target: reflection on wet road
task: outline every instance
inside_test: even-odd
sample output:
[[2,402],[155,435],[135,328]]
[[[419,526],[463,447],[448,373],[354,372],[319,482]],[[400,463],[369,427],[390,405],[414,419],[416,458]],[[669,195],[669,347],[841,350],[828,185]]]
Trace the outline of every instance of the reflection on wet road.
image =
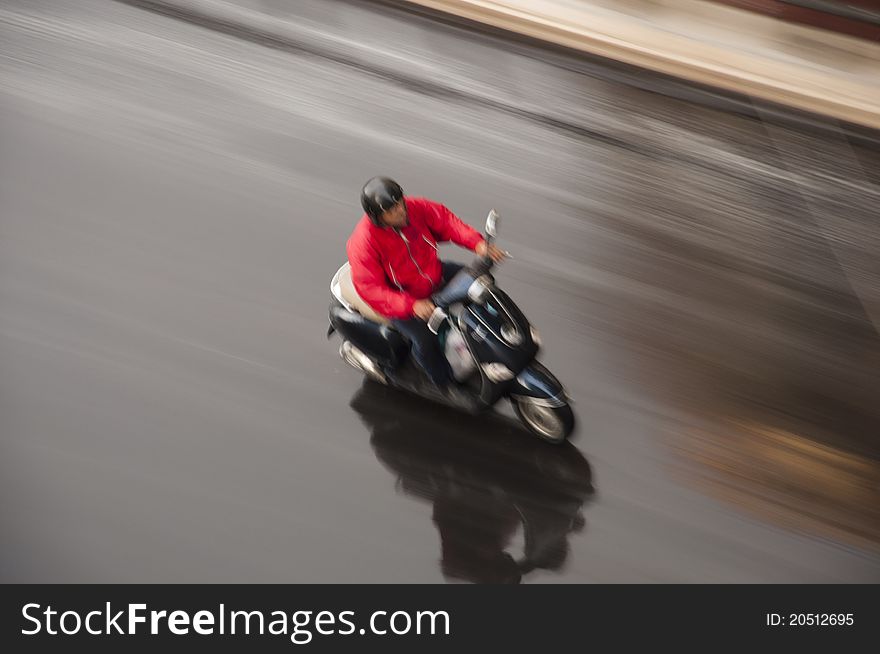
[[[394,474],[399,492],[432,503],[432,520],[440,536],[440,565],[445,579],[487,583],[517,583],[533,570],[561,571],[567,557],[569,534],[582,532],[585,523],[582,508],[594,495],[590,465],[573,445],[553,446],[537,440],[512,420],[495,417],[467,418],[422,400],[403,397],[400,392],[367,381],[350,403],[371,432],[370,442],[380,462]],[[513,544],[521,546],[515,554],[511,552]]]

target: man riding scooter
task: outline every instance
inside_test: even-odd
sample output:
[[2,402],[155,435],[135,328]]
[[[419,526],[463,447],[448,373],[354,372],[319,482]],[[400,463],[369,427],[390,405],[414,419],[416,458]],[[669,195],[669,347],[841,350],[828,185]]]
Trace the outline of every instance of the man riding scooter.
[[468,401],[454,380],[448,361],[442,352],[436,336],[428,328],[427,321],[436,308],[430,298],[462,267],[456,263],[440,261],[437,249],[438,243],[451,241],[495,262],[501,262],[507,255],[495,245],[486,243],[481,234],[463,222],[445,206],[427,199],[405,196],[401,187],[388,177],[374,177],[365,184],[361,193],[361,202],[365,214],[358,223],[347,243],[347,252],[353,284],[358,293],[371,308],[384,317],[410,342],[414,359],[441,393],[456,404],[464,404]]

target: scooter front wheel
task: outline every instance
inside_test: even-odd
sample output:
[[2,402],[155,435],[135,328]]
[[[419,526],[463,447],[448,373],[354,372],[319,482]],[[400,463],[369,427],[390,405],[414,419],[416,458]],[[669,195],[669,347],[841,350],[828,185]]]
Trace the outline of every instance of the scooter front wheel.
[[513,406],[518,417],[529,430],[543,440],[556,444],[564,443],[574,431],[575,421],[574,413],[568,404],[563,404],[559,406],[550,406],[543,399],[524,396],[513,398]]

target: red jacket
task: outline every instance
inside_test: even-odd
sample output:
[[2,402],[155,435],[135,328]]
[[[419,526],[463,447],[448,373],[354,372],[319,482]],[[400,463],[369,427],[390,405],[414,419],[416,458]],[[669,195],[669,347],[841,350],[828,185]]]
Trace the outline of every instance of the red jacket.
[[409,224],[398,231],[391,228],[375,226],[365,214],[360,220],[347,243],[347,252],[355,288],[363,299],[378,313],[391,318],[412,318],[414,301],[428,297],[439,288],[441,281],[441,266],[437,251],[438,242],[451,241],[472,251],[483,239],[480,233],[463,222],[445,206],[426,199],[405,196]]

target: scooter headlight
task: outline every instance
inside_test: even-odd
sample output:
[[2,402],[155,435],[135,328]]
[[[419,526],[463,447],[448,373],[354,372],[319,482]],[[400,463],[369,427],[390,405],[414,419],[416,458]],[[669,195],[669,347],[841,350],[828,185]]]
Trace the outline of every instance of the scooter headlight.
[[513,379],[514,374],[508,367],[503,364],[495,362],[482,364],[482,368],[488,379],[493,382],[499,382]]
[[530,330],[531,338],[535,345],[541,347],[543,343],[540,334],[537,329],[530,325]]

